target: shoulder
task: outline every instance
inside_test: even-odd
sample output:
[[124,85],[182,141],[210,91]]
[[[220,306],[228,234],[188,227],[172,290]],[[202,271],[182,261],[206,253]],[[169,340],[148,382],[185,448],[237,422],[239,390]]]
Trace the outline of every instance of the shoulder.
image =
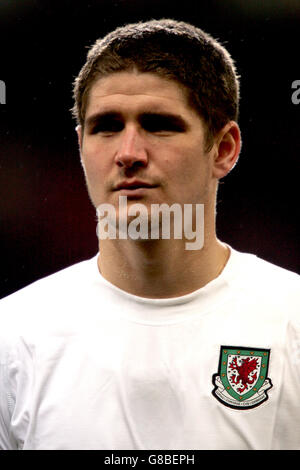
[[300,305],[300,276],[296,273],[280,267],[260,258],[253,254],[239,252],[233,249],[231,252],[232,259],[231,276],[231,285],[252,304],[255,302],[274,308],[274,311],[278,310],[283,311],[292,316],[296,321],[299,315]]
[[63,314],[69,307],[70,311],[81,299],[88,297],[88,291],[92,289],[94,283],[97,279],[97,256],[88,260],[80,262],[39,280],[12,294],[0,300],[0,321],[2,325],[10,326],[14,329],[18,328],[18,324],[32,325],[36,322],[41,322],[47,312],[52,317]]
[[260,286],[263,288],[272,288],[280,286],[282,290],[299,288],[300,280],[300,276],[296,273],[283,268],[261,258],[253,254],[240,252],[231,248],[231,256],[233,259],[232,265],[233,264],[237,274],[243,275],[239,279],[241,283]]

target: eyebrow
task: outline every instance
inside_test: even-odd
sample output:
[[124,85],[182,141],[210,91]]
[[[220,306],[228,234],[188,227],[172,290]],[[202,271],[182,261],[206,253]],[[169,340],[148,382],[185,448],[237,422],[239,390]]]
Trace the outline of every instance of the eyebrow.
[[109,112],[98,112],[92,115],[86,119],[85,124],[86,125],[90,127],[91,126],[99,122],[104,119],[116,119],[121,120],[122,118],[120,113],[111,111],[107,111]]
[[[138,120],[141,124],[142,122],[148,119],[159,118],[166,119],[170,124],[175,126],[180,129],[185,130],[189,127],[187,122],[181,115],[177,114],[161,111],[149,112],[139,113]],[[102,112],[98,112],[88,117],[85,122],[85,125],[89,128],[105,120],[114,120],[123,121],[123,117],[122,113],[115,111],[106,111]]]

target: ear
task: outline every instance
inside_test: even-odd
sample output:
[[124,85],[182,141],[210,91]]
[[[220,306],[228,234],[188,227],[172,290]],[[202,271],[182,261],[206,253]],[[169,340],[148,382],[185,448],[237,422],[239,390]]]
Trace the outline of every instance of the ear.
[[83,133],[83,129],[81,125],[77,125],[75,129],[77,134],[79,147],[80,157],[81,166],[82,166],[85,176],[86,174],[85,166],[84,164],[82,154],[82,149]]
[[81,154],[82,140],[83,134],[82,127],[81,125],[77,125],[75,129],[77,134],[79,147],[80,151]]
[[77,133],[79,147],[80,157],[81,164],[83,168],[83,169],[85,173],[85,167],[83,162],[82,153],[82,147],[83,133],[83,129],[81,125],[77,125],[75,129]]
[[215,152],[213,166],[213,175],[217,180],[227,175],[235,165],[237,162],[241,148],[241,137],[240,130],[238,124],[234,121],[230,121],[220,130],[215,139]]

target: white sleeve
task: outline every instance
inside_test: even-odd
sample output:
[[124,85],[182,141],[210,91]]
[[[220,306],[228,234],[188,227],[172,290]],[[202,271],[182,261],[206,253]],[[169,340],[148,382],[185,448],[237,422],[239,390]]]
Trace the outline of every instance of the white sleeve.
[[300,330],[299,311],[296,319],[295,317],[288,323],[286,338],[286,350],[284,362],[284,369],[283,378],[281,386],[280,395],[275,423],[273,439],[273,450],[300,450]]
[[18,448],[17,444],[11,433],[11,420],[14,404],[14,400],[9,377],[9,370],[11,362],[9,351],[5,340],[0,336],[0,450],[17,450]]

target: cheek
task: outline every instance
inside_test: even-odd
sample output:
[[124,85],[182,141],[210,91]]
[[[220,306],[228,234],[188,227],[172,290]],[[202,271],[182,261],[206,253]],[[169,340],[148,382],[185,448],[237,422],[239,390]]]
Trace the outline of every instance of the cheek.
[[195,145],[185,147],[183,152],[177,154],[178,158],[174,159],[174,165],[170,165],[169,176],[169,180],[174,190],[176,189],[183,199],[186,198],[188,202],[194,201],[192,202],[204,201],[209,190],[210,172],[210,161],[209,156],[203,152],[201,146],[202,142],[199,142],[199,146]]
[[190,181],[191,185],[193,180],[202,176],[205,171],[205,167],[207,163],[205,157],[201,152],[201,150],[199,150],[193,146],[186,146],[185,148],[181,148],[174,152],[174,157],[173,163],[175,164],[171,166],[175,178],[179,178],[182,182],[186,182]]
[[98,153],[87,151],[85,148],[82,152],[81,156],[85,177],[87,187],[90,198],[94,206],[97,207],[104,199],[105,186],[106,176],[109,173],[105,166],[105,159],[100,157],[102,156]]
[[91,182],[95,180],[103,179],[105,174],[105,167],[106,161],[100,153],[93,150],[87,147],[83,147],[81,156],[82,162],[86,177]]

